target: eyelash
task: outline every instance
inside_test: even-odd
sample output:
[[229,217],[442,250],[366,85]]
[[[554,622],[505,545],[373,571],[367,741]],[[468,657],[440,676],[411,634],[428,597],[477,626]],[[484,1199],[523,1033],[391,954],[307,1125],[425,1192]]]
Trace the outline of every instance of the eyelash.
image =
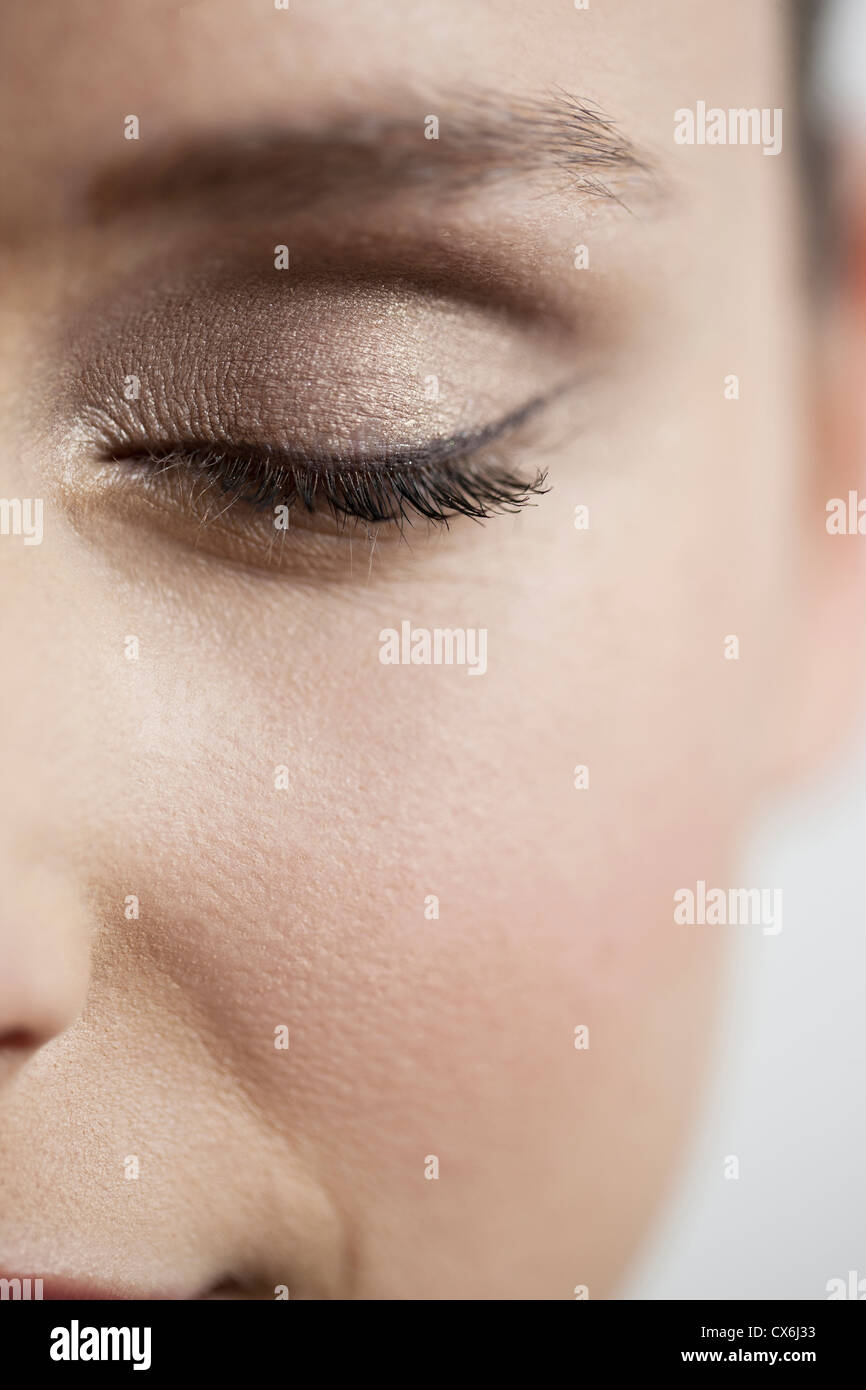
[[[533,498],[546,492],[546,474],[539,471],[530,483],[521,478],[505,460],[476,457],[465,444],[461,452],[453,451],[458,441],[436,441],[410,453],[405,451],[378,459],[317,458],[263,445],[234,445],[194,440],[147,446],[109,455],[110,462],[143,465],[153,472],[166,473],[173,469],[217,487],[227,496],[263,512],[279,506],[300,507],[308,513],[328,510],[338,522],[353,519],[371,524],[395,523],[401,530],[416,517],[447,528],[451,519],[462,515],[481,521],[499,513],[514,513],[531,504]],[[472,442],[483,441],[480,433]]]

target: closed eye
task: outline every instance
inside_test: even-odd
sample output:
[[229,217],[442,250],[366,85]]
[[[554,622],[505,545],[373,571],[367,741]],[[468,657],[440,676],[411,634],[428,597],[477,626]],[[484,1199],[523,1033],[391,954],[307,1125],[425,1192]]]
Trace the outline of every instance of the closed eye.
[[[419,446],[391,449],[377,457],[347,454],[343,457],[265,444],[196,439],[164,440],[105,450],[106,462],[142,466],[154,475],[173,475],[202,486],[195,488],[197,504],[214,491],[228,499],[227,507],[239,501],[260,512],[300,509],[309,514],[325,511],[344,523],[348,518],[372,524],[394,523],[401,529],[419,519],[447,527],[450,520],[461,515],[481,521],[500,513],[517,512],[547,490],[543,471],[528,482],[501,452],[490,447],[533,414],[546,400],[539,397],[496,423],[478,430],[432,439]],[[215,511],[223,516],[226,505]]]

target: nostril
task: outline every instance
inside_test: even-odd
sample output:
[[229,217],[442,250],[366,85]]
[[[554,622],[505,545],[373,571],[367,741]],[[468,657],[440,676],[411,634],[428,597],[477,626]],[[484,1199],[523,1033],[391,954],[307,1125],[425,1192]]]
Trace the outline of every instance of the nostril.
[[38,1040],[30,1030],[22,1027],[9,1030],[0,1034],[0,1049],[12,1051],[29,1051],[38,1046]]

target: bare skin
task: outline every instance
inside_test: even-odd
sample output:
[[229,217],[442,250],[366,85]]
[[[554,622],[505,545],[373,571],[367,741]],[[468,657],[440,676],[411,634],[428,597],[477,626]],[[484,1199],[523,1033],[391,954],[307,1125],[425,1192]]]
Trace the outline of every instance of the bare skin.
[[[812,354],[793,128],[781,154],[674,144],[673,111],[695,101],[790,108],[792,97],[781,7],[751,0],[696,10],[692,0],[527,7],[492,0],[268,6],[48,0],[2,16],[4,166],[0,495],[45,500],[42,545],[1,536],[3,657],[0,970],[0,1267],[134,1295],[390,1299],[611,1297],[675,1168],[711,1032],[724,931],[675,924],[672,893],[701,879],[729,883],[741,825],[764,795],[813,760],[843,720],[860,597],[852,560],[823,531],[823,499],[855,484],[861,325],[829,317]],[[549,483],[520,513],[405,528],[294,515],[288,531],[215,489],[145,473],[141,449],[195,435],[338,454],[388,452],[491,426],[537,398],[547,402],[496,441],[496,461]],[[380,632],[413,627],[485,629],[488,670],[382,664]],[[612,166],[565,164],[562,94],[604,112],[621,137]]]

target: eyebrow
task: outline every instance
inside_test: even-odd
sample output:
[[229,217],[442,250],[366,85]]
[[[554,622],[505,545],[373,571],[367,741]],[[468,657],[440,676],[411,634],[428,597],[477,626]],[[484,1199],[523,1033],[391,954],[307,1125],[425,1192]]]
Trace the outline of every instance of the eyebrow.
[[84,191],[82,211],[86,219],[100,225],[167,208],[231,220],[256,211],[310,210],[332,202],[370,204],[395,191],[419,191],[437,196],[473,192],[504,179],[545,175],[564,191],[622,202],[625,187],[660,184],[651,156],[637,148],[595,104],[561,92],[548,97],[503,100],[488,94],[475,94],[454,105],[418,104],[396,116],[359,112],[316,123],[221,130],[153,145],[130,141],[123,157],[97,172]]

